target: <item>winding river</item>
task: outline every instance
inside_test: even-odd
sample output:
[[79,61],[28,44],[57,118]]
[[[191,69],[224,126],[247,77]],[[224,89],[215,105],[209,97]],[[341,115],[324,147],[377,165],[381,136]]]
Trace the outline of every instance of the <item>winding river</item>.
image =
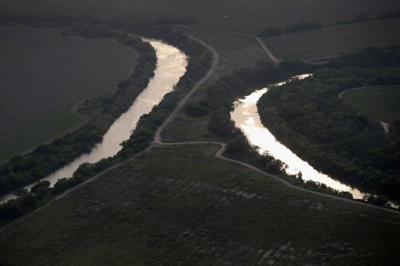
[[[112,125],[104,136],[102,142],[97,144],[90,153],[81,155],[76,160],[41,180],[48,180],[52,186],[60,179],[66,177],[71,177],[73,174],[82,163],[94,163],[100,161],[101,159],[116,155],[122,148],[121,143],[129,138],[141,116],[150,112],[154,106],[160,103],[163,98],[167,93],[172,91],[174,87],[185,73],[188,62],[186,55],[176,48],[172,46],[156,40],[144,40],[149,42],[156,51],[157,61],[157,65],[154,76],[149,83],[147,87],[136,99],[128,111],[121,115]],[[0,202],[5,202],[16,197],[12,192],[0,198]],[[24,187],[28,189],[35,184]]]
[[[234,122],[236,127],[240,128],[248,139],[251,144],[257,147],[260,153],[268,153],[275,158],[285,163],[287,166],[286,172],[289,174],[296,174],[301,172],[303,180],[306,181],[310,180],[324,184],[329,187],[342,192],[348,192],[352,195],[354,199],[363,199],[367,194],[362,193],[357,189],[344,184],[316,170],[306,162],[301,159],[284,145],[277,141],[273,134],[266,128],[262,125],[260,117],[257,110],[257,102],[266,92],[267,94],[269,88],[265,88],[255,91],[249,95],[235,102],[235,106],[234,110],[231,114],[231,117]],[[306,78],[310,75],[304,75],[295,77],[301,79]],[[285,84],[286,83],[279,83],[278,86]]]

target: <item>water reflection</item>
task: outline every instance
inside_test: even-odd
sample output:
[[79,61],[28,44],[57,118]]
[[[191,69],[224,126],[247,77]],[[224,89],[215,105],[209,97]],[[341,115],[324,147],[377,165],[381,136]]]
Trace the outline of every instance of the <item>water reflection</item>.
[[[173,90],[173,88],[186,71],[188,61],[186,55],[174,47],[155,40],[146,40],[152,45],[156,52],[157,58],[157,67],[153,78],[146,89],[138,96],[128,111],[120,116],[113,124],[103,138],[102,142],[96,145],[94,149],[88,154],[84,154],[68,165],[41,180],[49,180],[52,186],[60,179],[66,177],[71,177],[78,167],[83,163],[94,163],[99,161],[103,158],[113,156],[119,152],[122,148],[121,143],[129,138],[141,116],[150,112],[154,106],[158,104],[167,93]],[[0,202],[4,202],[17,197],[13,194],[13,192],[1,198]],[[34,184],[24,187],[28,189]]]
[[[240,128],[248,139],[251,144],[257,147],[260,153],[268,153],[275,158],[280,160],[288,166],[287,171],[288,174],[296,174],[300,172],[302,173],[302,178],[306,181],[310,180],[325,184],[329,187],[339,191],[350,192],[354,199],[361,199],[366,195],[355,188],[352,188],[335,180],[324,174],[317,171],[306,162],[302,160],[290,150],[282,144],[276,140],[269,130],[262,125],[257,108],[257,102],[268,90],[268,88],[264,88],[256,91],[242,99],[236,101],[234,110],[231,115],[236,127]],[[305,78],[309,75],[302,75],[295,78]],[[277,86],[283,85],[285,83],[279,83]]]

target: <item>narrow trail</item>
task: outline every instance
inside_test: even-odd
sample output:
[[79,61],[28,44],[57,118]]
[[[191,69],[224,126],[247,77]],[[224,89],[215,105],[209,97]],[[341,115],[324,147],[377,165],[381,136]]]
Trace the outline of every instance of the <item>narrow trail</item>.
[[366,88],[368,87],[356,87],[358,88],[354,88],[343,90],[345,91],[340,92],[338,96],[340,97],[338,98],[343,98],[343,96],[349,92],[354,91],[355,91]]
[[283,61],[279,59],[275,57],[275,56],[271,51],[259,37],[255,37],[257,41],[265,52],[273,62],[275,65],[279,65],[280,61],[281,62]]

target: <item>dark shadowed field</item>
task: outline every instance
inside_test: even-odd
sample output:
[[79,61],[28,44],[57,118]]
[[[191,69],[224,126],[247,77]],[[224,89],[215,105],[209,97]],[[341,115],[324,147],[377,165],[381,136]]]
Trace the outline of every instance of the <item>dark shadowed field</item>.
[[5,159],[11,155],[32,148],[37,145],[52,139],[76,127],[83,120],[71,113],[78,102],[85,99],[115,89],[118,82],[131,74],[135,65],[136,55],[134,51],[113,41],[93,40],[83,40],[75,38],[59,37],[60,30],[23,28],[12,28],[0,27],[0,81],[0,161]]

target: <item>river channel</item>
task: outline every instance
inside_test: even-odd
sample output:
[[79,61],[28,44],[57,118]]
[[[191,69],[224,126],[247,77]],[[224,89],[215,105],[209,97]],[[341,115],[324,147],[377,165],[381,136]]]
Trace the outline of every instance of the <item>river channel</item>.
[[[82,163],[94,163],[99,161],[104,158],[110,157],[116,155],[122,148],[121,143],[129,138],[141,116],[150,112],[155,105],[159,104],[165,95],[173,90],[174,86],[178,83],[179,79],[185,74],[188,60],[185,54],[176,48],[172,46],[156,40],[144,40],[149,42],[156,51],[157,61],[157,65],[154,76],[149,83],[147,87],[135,100],[129,110],[120,116],[112,125],[104,136],[102,142],[97,144],[91,152],[87,154],[83,154],[71,163],[51,174],[41,180],[48,180],[52,187],[60,178],[71,177],[73,174]],[[5,202],[16,197],[12,192],[0,198],[0,202]],[[34,184],[24,187],[28,189]]]
[[[291,174],[296,174],[301,172],[304,182],[309,180],[325,184],[327,186],[341,192],[349,192],[354,199],[363,199],[367,194],[362,193],[357,189],[344,184],[316,170],[306,162],[301,159],[284,145],[277,141],[273,134],[266,128],[262,124],[257,108],[257,102],[264,94],[268,92],[269,88],[265,88],[255,91],[249,95],[235,102],[235,106],[234,111],[231,113],[231,117],[234,122],[236,127],[240,128],[248,139],[250,143],[258,148],[259,153],[268,153],[275,158],[281,161],[287,165],[286,173]],[[303,75],[294,78],[307,78],[309,75]],[[279,86],[286,83],[281,83],[276,85]]]

